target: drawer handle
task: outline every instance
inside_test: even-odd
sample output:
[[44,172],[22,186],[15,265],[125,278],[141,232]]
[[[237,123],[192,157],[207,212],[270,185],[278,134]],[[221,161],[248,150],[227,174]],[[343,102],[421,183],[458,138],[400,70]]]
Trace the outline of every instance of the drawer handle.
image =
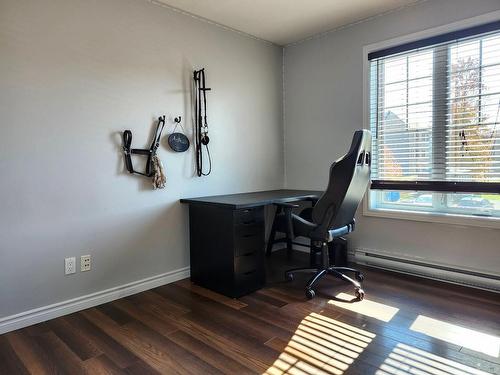
[[252,274],[256,272],[256,270],[252,270],[244,273],[242,274],[246,276]]
[[255,236],[255,233],[251,233],[249,234],[244,234],[243,237],[246,238],[252,237]]
[[242,255],[243,256],[251,256],[255,254],[255,251],[251,251],[253,252],[248,252]]
[[242,224],[244,225],[248,225],[253,224],[257,221],[253,220],[249,220],[247,221],[243,221]]

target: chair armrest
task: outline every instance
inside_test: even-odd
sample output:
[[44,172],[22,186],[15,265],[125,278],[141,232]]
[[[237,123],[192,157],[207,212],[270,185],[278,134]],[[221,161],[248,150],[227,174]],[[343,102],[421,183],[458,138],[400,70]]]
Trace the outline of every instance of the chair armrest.
[[307,201],[310,201],[312,204],[313,207],[318,201],[319,199],[319,197],[311,197],[309,198],[304,199]]
[[337,228],[332,229],[328,231],[329,236],[328,241],[329,242],[346,234],[353,232],[355,228],[355,221],[354,219],[351,223],[343,227]]

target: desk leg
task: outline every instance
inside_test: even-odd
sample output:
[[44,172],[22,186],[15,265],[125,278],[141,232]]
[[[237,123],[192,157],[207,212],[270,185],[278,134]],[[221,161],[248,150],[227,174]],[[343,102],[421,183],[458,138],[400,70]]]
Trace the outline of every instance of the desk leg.
[[276,211],[273,220],[273,221],[269,237],[267,243],[266,252],[266,256],[270,257],[272,253],[272,249],[275,242],[275,238],[277,229],[277,217],[281,212],[281,208],[277,206]]

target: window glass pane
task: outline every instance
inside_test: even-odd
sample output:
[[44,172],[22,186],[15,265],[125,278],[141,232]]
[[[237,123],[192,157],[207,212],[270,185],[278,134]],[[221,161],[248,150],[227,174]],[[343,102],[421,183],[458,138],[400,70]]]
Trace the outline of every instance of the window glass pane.
[[459,123],[473,123],[478,121],[478,98],[476,97],[480,92],[480,71],[479,67],[480,59],[480,45],[479,41],[467,41],[450,46],[450,64],[451,68],[450,79],[450,92],[452,121],[454,124]]
[[406,104],[407,94],[407,85],[406,80],[405,82],[399,83],[386,84],[384,88],[384,104],[386,108],[394,107],[404,105]]
[[406,57],[400,57],[396,58],[388,59],[384,62],[384,68],[383,72],[384,78],[384,82],[387,84],[395,82],[399,82],[405,80],[407,75],[407,62]]
[[[500,35],[485,38],[482,42],[481,56],[481,60],[483,67],[481,73],[481,90],[480,107],[481,125],[478,130],[480,141],[475,153],[476,159],[480,160],[475,169],[475,173],[479,175],[479,179],[486,181],[500,181],[500,132],[499,128],[500,102]],[[485,204],[489,199],[495,209],[497,209],[495,196],[481,196],[481,204]]]
[[460,42],[455,44],[450,47],[450,57],[452,69],[452,74],[460,70],[477,68],[479,65],[479,60],[480,44],[479,40]]
[[500,38],[499,34],[494,36],[485,37],[483,41],[482,54],[482,63],[486,66],[494,64],[500,64]]
[[429,78],[424,78],[416,79],[409,81],[408,94],[408,104],[413,104],[432,101],[432,77],[427,77]]
[[469,194],[405,191],[371,191],[370,196],[370,208],[414,212],[431,212],[437,214],[442,214],[495,217],[500,217],[500,194]]
[[429,50],[424,52],[415,54],[408,57],[408,78],[412,79],[431,76],[433,67],[433,51]]
[[489,216],[494,215],[498,215],[500,212],[500,195],[496,194],[446,194],[446,204],[450,211],[464,214],[487,215]]
[[427,103],[412,105],[408,107],[408,125],[410,129],[432,129],[432,102]]
[[496,134],[500,135],[500,124],[498,123],[500,120],[500,88],[499,93],[492,95],[488,95],[484,96],[481,100],[481,107],[482,123],[486,124],[485,128],[490,132],[494,132],[496,129]]
[[432,193],[419,192],[413,191],[379,191],[377,192],[372,192],[371,197],[371,208],[386,209],[394,209],[416,211],[427,211],[428,209],[433,207],[433,200],[434,198]]
[[470,96],[479,95],[479,83],[480,77],[478,68],[470,69],[466,61],[459,60],[453,65],[455,72],[450,75],[450,96],[453,100],[453,104],[458,103],[467,103],[475,100]]
[[462,129],[465,127],[462,125],[468,125],[475,124],[479,122],[479,99],[478,95],[473,97],[465,98],[458,100],[453,100],[450,107],[451,113],[450,112],[451,120],[451,127],[455,129]]
[[[399,59],[386,66],[385,71],[395,70],[393,77],[397,76],[398,80],[405,79],[395,83],[385,84],[379,104],[383,104],[383,119],[379,121],[378,138],[378,154],[377,173],[381,179],[399,179],[410,180],[418,178],[428,179],[430,175],[432,120],[432,77],[416,78],[412,80],[402,76],[406,71],[400,67],[407,60]],[[411,55],[412,59],[407,61],[410,68],[412,64],[429,67],[423,75],[432,74],[432,52],[428,51],[424,54]],[[424,64],[423,58],[427,59]]]
[[388,191],[384,193],[384,198],[383,202],[387,204],[391,204],[408,205],[425,207],[432,207],[433,202],[433,198],[431,193],[424,193],[404,191]]
[[496,143],[497,114],[500,103],[497,96],[500,91],[500,65],[494,65],[500,62],[499,51],[494,52],[494,47],[500,47],[499,38],[487,38],[482,41],[466,42],[460,43],[450,48],[450,52],[453,74],[449,75],[452,101],[450,118],[451,122],[448,132],[446,171],[448,179],[460,181],[475,181],[482,182],[495,181],[500,175],[496,170],[500,163],[496,149],[500,149]]
[[407,109],[406,105],[403,106],[393,107],[385,111],[383,120],[382,122],[384,126],[384,131],[390,132],[396,130],[402,130],[406,128],[406,119]]
[[500,64],[495,66],[484,67],[482,70],[482,87],[481,87],[483,95],[491,94],[500,92]]
[[379,175],[384,179],[392,179],[403,176],[403,162],[398,159],[396,154],[397,150],[392,150],[390,146],[386,145],[382,145],[380,152],[380,159],[378,168],[380,169]]

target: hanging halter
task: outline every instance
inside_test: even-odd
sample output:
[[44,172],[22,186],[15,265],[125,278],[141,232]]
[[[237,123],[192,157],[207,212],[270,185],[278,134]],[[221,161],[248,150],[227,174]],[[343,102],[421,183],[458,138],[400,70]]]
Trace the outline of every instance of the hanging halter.
[[[123,133],[123,148],[125,159],[125,164],[127,169],[129,173],[139,174],[148,177],[153,177],[155,174],[155,168],[153,164],[153,158],[156,157],[156,152],[160,144],[161,134],[165,125],[165,116],[158,117],[158,122],[153,140],[149,149],[131,149],[132,137],[132,132],[129,130],[125,130]],[[134,170],[131,156],[132,154],[143,155],[148,156],[145,172],[141,172]]]
[[[202,70],[195,71],[193,76],[194,80],[195,100],[195,142],[196,160],[197,176],[208,176],[211,172],[212,166],[211,157],[208,145],[210,140],[208,134],[207,111],[206,91],[210,91],[212,89],[206,87],[205,72],[203,68]],[[203,148],[205,148],[208,159],[208,165],[209,163],[208,171],[205,172],[203,168]]]

